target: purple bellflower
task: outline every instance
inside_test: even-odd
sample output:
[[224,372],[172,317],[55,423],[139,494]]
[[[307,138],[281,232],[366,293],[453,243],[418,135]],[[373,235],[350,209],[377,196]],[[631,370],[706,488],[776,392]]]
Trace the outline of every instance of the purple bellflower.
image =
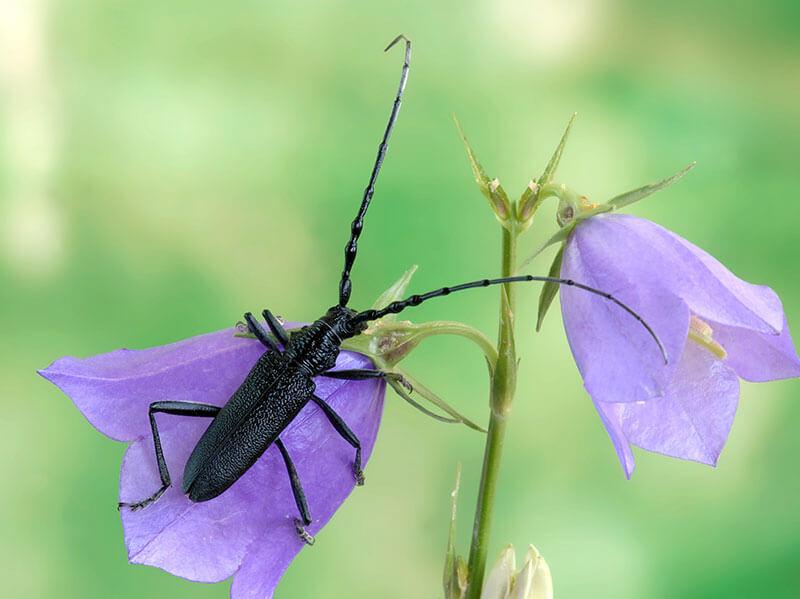
[[[271,596],[281,576],[304,544],[295,530],[296,508],[286,470],[277,446],[270,446],[262,457],[232,487],[214,500],[194,504],[182,492],[179,477],[190,453],[209,423],[209,419],[159,415],[159,430],[173,484],[156,503],[140,511],[121,510],[129,561],[158,567],[178,576],[201,582],[217,582],[234,575],[230,596],[235,599],[261,599]],[[156,400],[175,400],[207,403],[221,406],[226,403],[264,350],[259,341],[238,337],[235,329],[228,329],[145,350],[119,350],[85,359],[64,357],[39,373],[67,394],[93,426],[113,439],[130,443],[123,460],[120,481],[120,501],[131,502],[149,496],[160,484],[148,416],[148,405]],[[280,436],[292,457],[305,490],[313,522],[307,529],[313,534],[323,527],[354,488],[353,450],[312,402],[308,404]],[[338,412],[361,441],[364,463],[368,460],[374,445],[382,413],[385,385],[381,380],[347,381],[318,377],[316,393]],[[374,368],[371,360],[360,353],[341,351],[335,369]]]
[[[563,248],[556,259],[561,276],[605,290],[631,306],[646,320],[662,340],[670,360],[666,364],[639,324],[597,297],[566,286],[560,291],[563,320],[570,347],[588,391],[613,443],[627,478],[635,470],[631,445],[683,459],[715,465],[729,433],[739,399],[739,378],[759,382],[800,376],[800,366],[780,300],[772,289],[742,281],[706,252],[677,235],[649,221],[623,214],[597,214],[572,222]],[[576,211],[562,202],[558,220],[564,227]]]

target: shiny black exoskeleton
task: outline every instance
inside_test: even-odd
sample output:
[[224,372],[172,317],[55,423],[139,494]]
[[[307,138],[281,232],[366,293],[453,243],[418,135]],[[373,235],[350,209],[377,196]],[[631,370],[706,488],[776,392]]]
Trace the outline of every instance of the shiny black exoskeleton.
[[[313,400],[321,406],[325,403],[314,395],[315,385],[312,377],[324,374],[335,365],[342,341],[362,331],[367,323],[354,327],[351,322],[356,313],[348,308],[336,306],[332,308],[320,319],[289,337],[280,328],[276,332],[276,337],[285,341],[285,349],[265,352],[252,368],[249,374],[200,439],[186,464],[182,488],[192,501],[200,502],[214,498],[223,492],[244,474],[308,402]],[[335,420],[334,425],[342,429],[345,437],[359,450],[358,440],[343,423]],[[355,470],[357,479],[362,479],[360,459],[356,459]],[[339,371],[331,375],[340,378],[345,377],[354,371]],[[249,318],[251,328],[260,326]],[[333,414],[329,406],[325,405],[325,410]],[[276,320],[272,326],[280,327]]]

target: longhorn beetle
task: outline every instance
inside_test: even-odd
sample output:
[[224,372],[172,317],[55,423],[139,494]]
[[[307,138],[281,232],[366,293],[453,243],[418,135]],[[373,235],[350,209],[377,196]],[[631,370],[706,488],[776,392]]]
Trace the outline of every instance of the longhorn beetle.
[[299,476],[280,435],[308,402],[315,402],[334,428],[355,450],[353,472],[358,486],[363,484],[360,441],[343,420],[326,402],[315,395],[314,377],[319,376],[349,380],[362,380],[376,378],[401,380],[398,374],[379,370],[357,369],[332,371],[344,340],[361,334],[370,322],[438,297],[468,289],[508,283],[539,281],[572,286],[603,297],[626,311],[642,325],[657,343],[666,362],[667,357],[663,345],[649,325],[633,310],[612,295],[567,279],[526,275],[479,280],[434,290],[391,303],[383,308],[358,312],[348,307],[352,287],[350,275],[357,253],[357,243],[363,229],[364,218],[374,193],[375,185],[399,111],[408,76],[412,43],[401,34],[386,47],[385,52],[402,40],[406,46],[399,85],[390,114],[358,212],[351,226],[351,234],[344,251],[344,263],[339,286],[339,301],[315,322],[289,334],[268,309],[262,313],[272,336],[268,334],[250,312],[244,315],[249,330],[266,348],[237,390],[223,407],[202,403],[178,401],[158,401],[149,405],[149,416],[161,486],[153,495],[135,503],[119,503],[120,508],[141,509],[156,501],[172,483],[164,457],[155,416],[159,413],[183,416],[213,418],[189,457],[183,473],[182,490],[192,502],[204,502],[219,496],[243,475],[272,444],[276,445],[284,460],[300,519],[295,520],[296,531],[307,544],[313,544],[313,538],[305,529],[312,521]]

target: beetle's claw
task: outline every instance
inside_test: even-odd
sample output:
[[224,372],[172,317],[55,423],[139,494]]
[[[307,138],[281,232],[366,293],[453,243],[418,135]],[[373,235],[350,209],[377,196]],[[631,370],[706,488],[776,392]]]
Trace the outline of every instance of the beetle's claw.
[[295,519],[295,528],[298,535],[303,542],[310,546],[314,545],[315,541],[315,537],[307,532],[303,524],[299,519]]
[[398,378],[398,382],[410,393],[413,393],[414,389],[413,390],[413,385],[404,377],[401,374]]
[[363,486],[365,483],[365,479],[363,471],[358,465],[354,464],[354,476],[357,486]]

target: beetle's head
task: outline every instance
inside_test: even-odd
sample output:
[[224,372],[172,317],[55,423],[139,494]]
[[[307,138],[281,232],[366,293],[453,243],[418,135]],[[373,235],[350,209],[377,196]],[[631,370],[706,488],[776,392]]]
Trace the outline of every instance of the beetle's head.
[[363,332],[367,328],[368,323],[356,320],[357,312],[347,307],[336,305],[329,309],[323,319],[331,328],[341,340],[353,337]]

